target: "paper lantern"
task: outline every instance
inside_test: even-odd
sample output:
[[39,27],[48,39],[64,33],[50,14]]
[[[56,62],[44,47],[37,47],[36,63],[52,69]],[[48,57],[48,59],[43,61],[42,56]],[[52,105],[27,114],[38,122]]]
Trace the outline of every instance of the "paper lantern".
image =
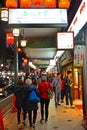
[[8,21],[8,9],[6,8],[1,8],[1,20],[4,21]]
[[9,8],[17,8],[17,1],[15,0],[6,0],[6,7]]
[[65,8],[69,9],[70,5],[70,0],[59,0],[58,3],[58,8]]
[[43,4],[43,0],[33,0],[33,4],[37,7],[39,7]]
[[28,64],[28,60],[26,59],[24,59],[24,64]]
[[6,39],[7,43],[13,45],[14,43],[14,37],[12,33],[7,33],[6,35]]
[[44,6],[47,8],[51,8],[56,7],[56,0],[44,0]]
[[30,8],[32,4],[32,1],[30,0],[20,0],[20,7],[26,8]]

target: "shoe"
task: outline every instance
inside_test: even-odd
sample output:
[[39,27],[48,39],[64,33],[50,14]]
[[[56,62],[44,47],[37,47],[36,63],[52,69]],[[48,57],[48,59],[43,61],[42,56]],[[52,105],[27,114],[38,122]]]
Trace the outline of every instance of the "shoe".
[[61,105],[59,102],[58,105]]
[[19,127],[22,125],[19,123],[16,125]]
[[69,108],[69,105],[66,105],[66,108]]
[[55,108],[57,108],[57,104],[56,103]]
[[46,123],[49,121],[46,119],[45,122]]
[[75,108],[75,106],[73,105],[71,105],[71,108]]
[[25,121],[22,122],[24,126],[26,126]]
[[32,124],[32,127],[35,128],[35,124]]
[[40,123],[43,123],[44,121],[44,119],[42,119],[41,118]]

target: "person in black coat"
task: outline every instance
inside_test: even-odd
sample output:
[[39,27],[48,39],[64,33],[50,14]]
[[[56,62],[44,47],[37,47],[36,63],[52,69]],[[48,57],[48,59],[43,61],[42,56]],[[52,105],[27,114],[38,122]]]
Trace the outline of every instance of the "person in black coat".
[[35,124],[37,116],[38,103],[36,102],[30,101],[29,102],[28,97],[31,92],[31,91],[35,91],[37,95],[38,96],[39,96],[39,92],[37,88],[36,84],[34,84],[34,81],[32,84],[32,80],[28,79],[26,79],[25,82],[26,86],[27,84],[26,90],[27,88],[27,95],[26,93],[27,99],[27,106],[28,116],[30,127],[31,127],[35,128]]
[[26,94],[25,89],[23,85],[22,79],[20,77],[18,80],[18,84],[14,89],[14,95],[16,96],[16,100],[15,105],[17,108],[17,116],[18,126],[20,126],[21,120],[20,118],[21,114],[22,109],[23,111],[23,120],[25,120],[26,116],[26,101],[24,100],[26,100],[25,96]]

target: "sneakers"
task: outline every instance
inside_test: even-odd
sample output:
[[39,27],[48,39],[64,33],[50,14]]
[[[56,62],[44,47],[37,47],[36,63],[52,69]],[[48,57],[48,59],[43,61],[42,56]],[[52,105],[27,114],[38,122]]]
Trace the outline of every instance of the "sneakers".
[[75,108],[75,106],[73,105],[71,105],[71,108]]
[[22,122],[24,126],[26,126],[25,121]]
[[19,127],[22,125],[19,123],[16,125]]
[[44,123],[44,119],[42,119],[41,118],[40,123]]
[[35,128],[35,124],[32,124],[32,127]]

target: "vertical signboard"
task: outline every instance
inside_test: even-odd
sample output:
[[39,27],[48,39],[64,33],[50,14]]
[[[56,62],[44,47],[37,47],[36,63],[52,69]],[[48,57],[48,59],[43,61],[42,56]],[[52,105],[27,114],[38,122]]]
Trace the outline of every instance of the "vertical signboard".
[[84,52],[84,47],[85,49],[84,45],[76,45],[74,49],[74,66],[83,66]]

